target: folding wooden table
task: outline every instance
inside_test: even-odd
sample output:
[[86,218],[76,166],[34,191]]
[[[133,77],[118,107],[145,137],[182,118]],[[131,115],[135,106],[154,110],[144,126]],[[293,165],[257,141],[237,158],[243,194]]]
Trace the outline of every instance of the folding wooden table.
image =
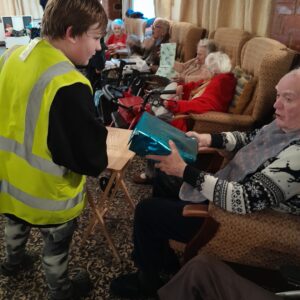
[[104,192],[96,193],[96,200],[94,194],[87,187],[87,198],[92,210],[93,215],[87,228],[83,238],[83,244],[98,223],[99,224],[115,257],[120,261],[120,257],[105,224],[104,217],[108,210],[109,202],[115,196],[116,192],[120,189],[124,192],[125,198],[133,211],[135,206],[129,193],[123,178],[126,167],[135,154],[135,153],[128,149],[128,141],[132,132],[131,130],[109,127],[107,127],[108,131],[107,143],[108,165],[107,170],[109,170],[111,174],[110,178]]

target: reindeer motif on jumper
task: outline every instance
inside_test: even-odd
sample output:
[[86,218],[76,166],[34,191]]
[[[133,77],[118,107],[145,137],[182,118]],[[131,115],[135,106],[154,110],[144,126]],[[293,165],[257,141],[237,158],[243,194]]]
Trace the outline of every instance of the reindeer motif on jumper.
[[300,194],[300,145],[294,144],[281,151],[274,161],[267,167],[261,172],[266,176],[280,189],[285,200],[290,199]]
[[286,181],[290,183],[295,182],[300,182],[300,170],[294,170],[290,168],[290,163],[288,160],[285,167],[274,167],[270,168],[270,171],[275,173],[278,172],[282,172],[286,173],[290,175],[290,178]]

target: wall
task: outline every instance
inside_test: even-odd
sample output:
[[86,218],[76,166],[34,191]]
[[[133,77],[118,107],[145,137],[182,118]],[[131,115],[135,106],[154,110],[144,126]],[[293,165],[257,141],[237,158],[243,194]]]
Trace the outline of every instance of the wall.
[[113,20],[117,18],[121,18],[122,16],[122,1],[120,0],[102,0],[102,4],[110,20]]
[[299,52],[300,52],[300,0],[274,0],[273,8],[272,17],[270,24],[270,37],[275,39],[281,42],[291,48]]

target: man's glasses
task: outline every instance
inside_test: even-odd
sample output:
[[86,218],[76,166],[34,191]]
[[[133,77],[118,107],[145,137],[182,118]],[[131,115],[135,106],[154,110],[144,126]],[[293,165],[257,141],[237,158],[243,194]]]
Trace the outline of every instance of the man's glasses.
[[158,29],[163,28],[159,25],[152,25],[152,27],[153,29],[158,28]]

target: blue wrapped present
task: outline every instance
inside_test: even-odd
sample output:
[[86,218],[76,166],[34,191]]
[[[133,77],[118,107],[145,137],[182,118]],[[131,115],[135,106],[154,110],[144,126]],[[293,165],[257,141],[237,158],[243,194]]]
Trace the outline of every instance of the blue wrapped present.
[[188,137],[180,130],[152,115],[146,112],[144,112],[138,123],[133,131],[129,141],[130,144],[129,149],[139,155],[143,156],[151,154],[160,155],[169,155],[171,151],[169,144],[169,140],[172,140],[175,144],[181,156],[185,162],[190,163],[195,162],[198,151],[198,144],[196,139]]

